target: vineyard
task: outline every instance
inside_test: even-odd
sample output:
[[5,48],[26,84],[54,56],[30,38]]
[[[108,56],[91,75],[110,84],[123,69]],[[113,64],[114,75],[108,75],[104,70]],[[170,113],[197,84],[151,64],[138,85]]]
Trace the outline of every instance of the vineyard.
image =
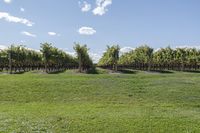
[[0,133],[200,133],[200,37],[200,0],[79,0],[0,0],[0,105]]
[[165,48],[162,48],[156,51],[152,48],[148,46],[144,45],[137,48],[136,49],[124,54],[120,56],[119,57],[120,50],[119,46],[116,46],[108,47],[102,58],[100,60],[98,64],[98,66],[115,70],[120,69],[126,69],[126,68],[138,70],[155,71],[173,70],[178,71],[194,71],[200,69],[200,50],[199,50],[195,48],[179,48],[173,49],[169,47]]
[[8,49],[0,51],[0,70],[2,71],[6,71],[10,73],[15,73],[26,72],[36,70],[41,70],[47,73],[57,72],[61,72],[67,69],[75,69],[79,67],[80,71],[86,70],[90,68],[93,65],[91,60],[87,52],[87,46],[81,46],[77,43],[74,48],[76,50],[77,54],[77,58],[70,55],[63,51],[58,49],[58,48],[52,46],[52,44],[46,43],[42,44],[41,43],[41,47],[40,51],[32,50],[27,48],[23,46],[15,46],[11,45]]
[[[164,132],[181,132],[185,133],[192,132],[199,132],[200,118],[199,78],[200,60],[200,50],[193,48],[179,48],[173,49],[169,47],[156,50],[145,45],[126,53],[121,53],[119,45],[108,46],[98,64],[94,64],[89,54],[89,48],[85,45],[75,44],[73,48],[77,56],[72,56],[48,43],[43,43],[39,52],[22,46],[12,46],[0,52],[0,65],[1,73],[10,73],[14,75],[4,74],[0,74],[0,107],[0,132],[71,132],[75,133],[96,132],[118,132],[122,133],[129,132]],[[89,74],[88,73],[95,70],[95,73]]]
[[34,70],[41,70],[47,73],[60,72],[70,69],[78,69],[81,73],[93,69],[97,66],[102,68],[111,69],[117,71],[123,69],[141,70],[148,71],[163,71],[167,70],[184,71],[196,71],[200,69],[200,50],[195,48],[179,48],[173,49],[169,47],[156,50],[146,45],[137,48],[129,52],[120,55],[120,48],[118,45],[108,46],[106,51],[100,60],[97,65],[94,65],[92,60],[88,52],[89,50],[86,45],[75,44],[74,49],[76,53],[76,57],[71,56],[64,51],[52,46],[52,44],[46,43],[41,44],[40,51],[29,49],[23,46],[16,46],[12,45],[7,49],[0,51],[0,71],[6,71],[10,73],[15,73],[26,72]]

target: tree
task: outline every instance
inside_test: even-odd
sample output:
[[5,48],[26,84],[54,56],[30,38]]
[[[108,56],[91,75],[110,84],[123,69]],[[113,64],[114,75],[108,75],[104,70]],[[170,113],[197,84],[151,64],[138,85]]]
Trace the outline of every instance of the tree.
[[45,66],[45,70],[48,74],[48,72],[54,72],[63,71],[67,68],[65,67],[70,67],[76,65],[76,59],[71,56],[65,52],[61,50],[60,50],[57,48],[52,46],[52,44],[48,43],[43,43],[45,44],[41,44],[41,50],[43,57],[43,61]]
[[41,44],[41,50],[40,51],[42,52],[44,61],[45,69],[46,72],[48,72],[47,68],[49,64],[51,55],[52,54],[51,51],[52,53],[51,49],[53,48],[52,45],[53,44],[48,43],[45,43]]
[[181,65],[180,68],[181,71],[183,71],[185,67],[186,60],[187,56],[186,48],[177,48],[175,52],[176,52],[176,54],[175,58],[177,62],[177,63]]
[[148,47],[150,46],[145,45],[143,46],[141,46],[135,49],[136,62],[140,64],[141,66],[142,64],[143,70],[146,63],[148,65],[148,69],[150,72],[151,68],[151,67],[153,59],[153,48]]
[[168,70],[170,66],[172,68],[175,63],[174,56],[175,58],[175,51],[168,46],[167,48],[162,48],[155,52],[153,56],[153,60],[154,64],[155,64],[159,65],[159,69],[161,70],[165,69],[165,66],[167,66]]
[[90,57],[89,56],[88,52],[89,48],[88,50],[87,45],[85,45],[81,46],[80,44],[76,43],[75,44],[74,49],[77,55],[78,60],[79,64],[79,72],[82,72],[83,70],[87,70],[93,67],[93,63]]
[[117,71],[118,62],[119,60],[119,53],[120,49],[119,45],[112,45],[114,46],[109,47],[111,46],[107,46],[107,49],[103,56],[100,60],[98,64],[100,66],[112,66],[112,69],[116,71]]
[[127,53],[125,53],[122,55],[121,56],[119,59],[119,64],[121,65],[130,66],[134,65],[136,61],[136,58],[135,51],[133,50]]
[[8,59],[8,55],[7,50],[0,50],[0,69],[2,72],[5,67],[8,71],[8,61],[9,63]]

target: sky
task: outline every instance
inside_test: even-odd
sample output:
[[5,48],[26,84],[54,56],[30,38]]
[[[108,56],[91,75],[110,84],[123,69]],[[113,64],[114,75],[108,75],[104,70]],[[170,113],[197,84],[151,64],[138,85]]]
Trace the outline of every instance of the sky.
[[0,48],[6,47],[12,44],[22,44],[30,48],[36,49],[40,49],[40,43],[48,42],[59,48],[69,52],[73,52],[73,46],[75,41],[81,44],[86,44],[90,49],[91,56],[98,59],[104,50],[105,51],[107,45],[119,44],[124,52],[139,46],[146,44],[156,49],[162,47],[170,46],[173,47],[185,46],[190,47],[200,47],[200,7],[200,0],[0,0]]

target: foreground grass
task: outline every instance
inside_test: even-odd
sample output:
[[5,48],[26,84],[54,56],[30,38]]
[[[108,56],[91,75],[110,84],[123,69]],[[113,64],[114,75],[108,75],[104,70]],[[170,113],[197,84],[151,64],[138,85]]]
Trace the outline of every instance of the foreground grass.
[[92,75],[68,73],[56,74],[51,75],[43,74],[36,74],[28,73],[20,75],[0,75],[0,132],[76,132],[78,133],[83,132],[87,133],[102,132],[112,133],[113,132],[131,132],[129,133],[138,132],[178,132],[176,133],[200,132],[200,74],[196,73],[180,73],[164,74],[140,72],[133,74],[112,74]]

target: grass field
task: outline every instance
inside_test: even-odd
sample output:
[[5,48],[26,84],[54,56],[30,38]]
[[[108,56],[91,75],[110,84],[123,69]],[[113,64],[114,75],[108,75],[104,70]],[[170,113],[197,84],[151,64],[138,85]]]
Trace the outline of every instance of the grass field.
[[187,73],[179,72],[164,74],[155,73],[137,72],[134,74],[103,74],[95,75],[77,74],[66,72],[66,73],[46,75],[48,74],[27,73],[19,75],[0,75],[0,132],[50,132],[60,133],[64,132],[91,133],[99,132],[110,133],[127,133],[142,132],[151,133],[162,132],[171,133],[175,132],[180,133],[200,132],[200,73]]

